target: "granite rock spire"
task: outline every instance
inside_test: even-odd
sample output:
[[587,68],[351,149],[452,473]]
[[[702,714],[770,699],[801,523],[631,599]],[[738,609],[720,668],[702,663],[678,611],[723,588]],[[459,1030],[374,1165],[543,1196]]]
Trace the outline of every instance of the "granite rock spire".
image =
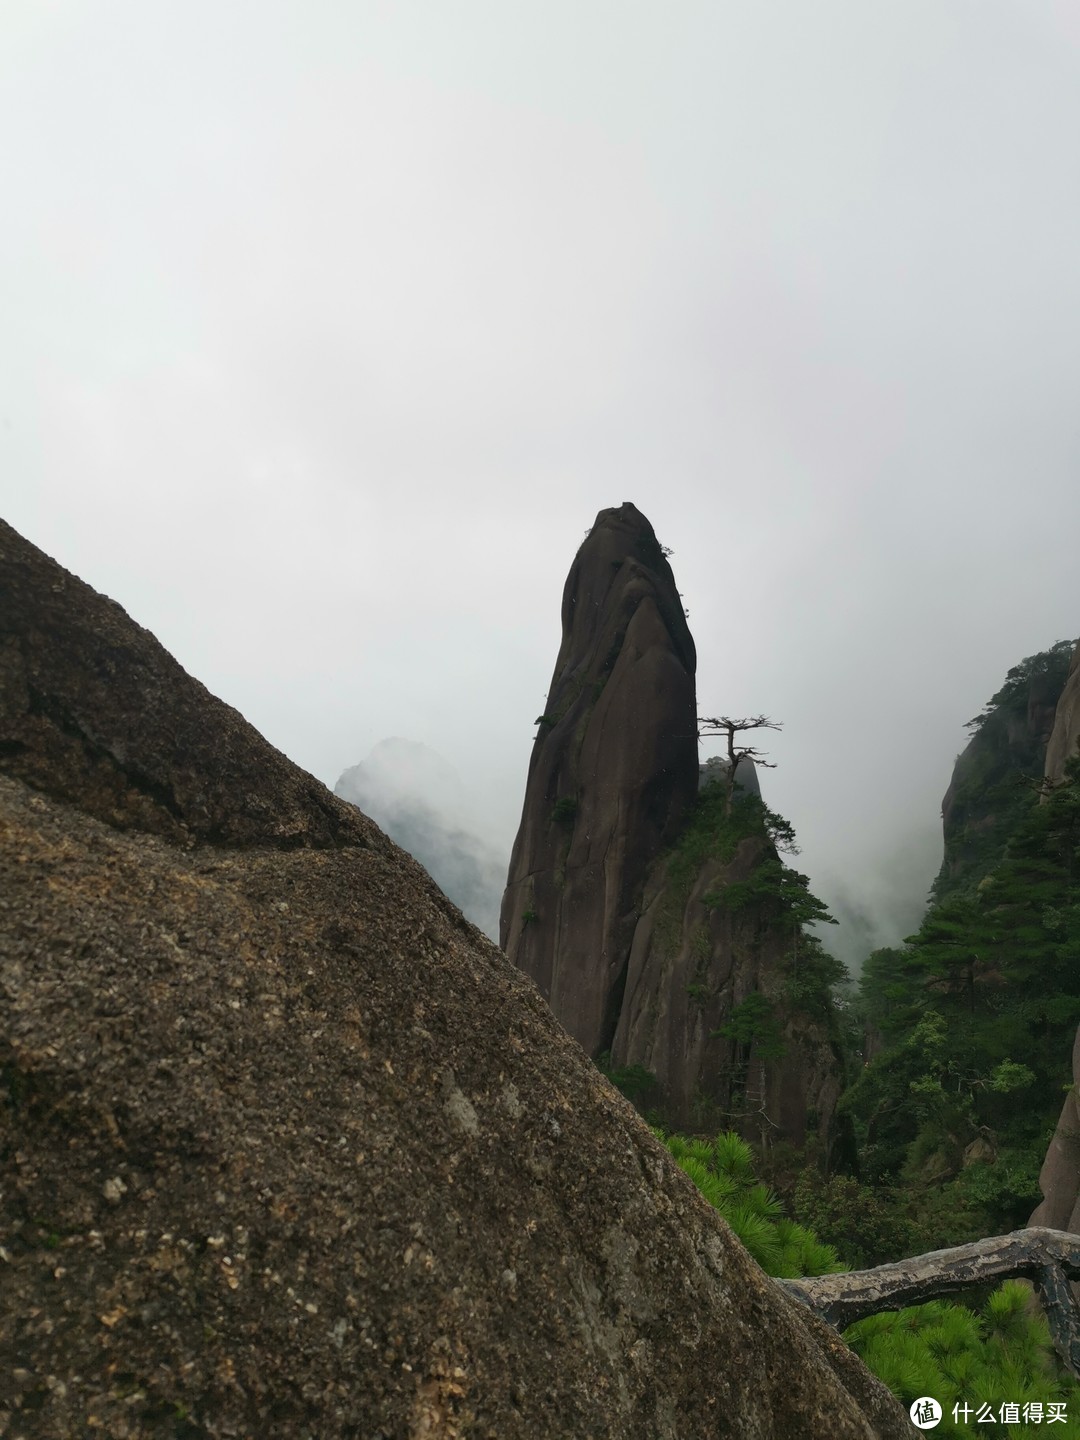
[[571,565],[562,599],[562,641],[531,757],[522,818],[512,855],[501,917],[501,943],[511,960],[534,979],[566,1028],[593,1057],[612,1047],[645,877],[658,851],[674,838],[698,788],[695,651],[671,568],[650,523],[631,502],[601,511]]
[[728,759],[718,757],[699,766],[694,647],[670,567],[649,523],[631,503],[601,512],[570,568],[562,602],[562,644],[534,748],[501,917],[501,942],[511,959],[537,982],[559,1020],[595,1059],[654,1077],[640,1102],[673,1125],[769,1126],[796,1144],[813,1123],[825,1142],[841,1087],[840,1067],[825,1018],[831,1002],[814,945],[791,920],[793,886],[806,877],[785,878],[768,828],[753,760],[739,759],[734,778],[735,814],[726,814]]

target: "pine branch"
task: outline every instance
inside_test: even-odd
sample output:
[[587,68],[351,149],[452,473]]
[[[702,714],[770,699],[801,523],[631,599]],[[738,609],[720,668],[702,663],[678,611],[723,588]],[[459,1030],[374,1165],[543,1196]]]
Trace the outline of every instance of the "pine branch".
[[1045,1312],[1055,1350],[1067,1371],[1080,1378],[1080,1314],[1069,1281],[1080,1279],[1080,1235],[1041,1227],[1032,1227],[966,1245],[941,1250],[867,1270],[776,1281],[785,1291],[839,1330],[867,1316],[950,1296],[989,1281],[1020,1277],[1033,1281]]

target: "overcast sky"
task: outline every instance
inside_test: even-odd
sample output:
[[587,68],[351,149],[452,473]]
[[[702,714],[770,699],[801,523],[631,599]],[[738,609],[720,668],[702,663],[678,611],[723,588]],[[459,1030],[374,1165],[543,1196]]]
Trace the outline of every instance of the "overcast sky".
[[1080,10],[1073,0],[747,0],[652,4],[628,0],[258,1],[4,0],[0,15],[0,489],[5,519],[153,631],[183,665],[328,786],[387,735],[429,743],[458,769],[480,830],[510,856],[535,728],[558,648],[561,589],[576,549],[599,509],[633,500],[669,547],[697,646],[700,713],[767,713],[786,727],[757,741],[780,767],[762,774],[765,799],[795,825],[814,890],[835,906],[863,906],[872,943],[894,942],[914,927],[940,858],[940,802],[971,719],[1021,658],[1080,633]]

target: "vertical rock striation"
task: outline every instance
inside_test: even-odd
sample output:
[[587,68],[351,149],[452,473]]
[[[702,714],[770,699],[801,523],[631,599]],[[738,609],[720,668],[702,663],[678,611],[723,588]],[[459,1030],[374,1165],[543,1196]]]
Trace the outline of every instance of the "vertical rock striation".
[[510,959],[536,981],[559,1020],[593,1057],[610,1048],[618,1022],[629,957],[646,875],[658,851],[674,839],[697,790],[698,779],[695,683],[696,654],[672,573],[649,521],[631,503],[601,511],[571,566],[562,597],[562,642],[531,757],[524,806],[502,906],[500,940]]
[[[1078,1028],[1072,1055],[1072,1087],[1067,1096],[1039,1176],[1039,1186],[1044,1198],[1027,1222],[1080,1234],[1080,1072],[1080,1032]],[[1076,755],[1080,738],[1080,644],[1079,640],[1071,656],[1067,679],[1058,703],[1046,752],[1045,779],[1057,783],[1065,779],[1065,763]],[[1074,1292],[1080,1300],[1080,1286],[1074,1285]]]

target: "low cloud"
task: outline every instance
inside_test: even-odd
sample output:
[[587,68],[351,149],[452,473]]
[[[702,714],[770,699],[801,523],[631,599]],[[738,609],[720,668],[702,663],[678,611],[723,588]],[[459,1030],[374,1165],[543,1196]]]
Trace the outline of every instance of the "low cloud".
[[397,844],[415,858],[468,919],[498,944],[500,906],[509,862],[495,848],[460,824],[469,806],[465,790],[456,771],[440,754],[422,743],[395,737],[379,741],[365,761],[343,772],[334,789],[339,796],[362,809]]

